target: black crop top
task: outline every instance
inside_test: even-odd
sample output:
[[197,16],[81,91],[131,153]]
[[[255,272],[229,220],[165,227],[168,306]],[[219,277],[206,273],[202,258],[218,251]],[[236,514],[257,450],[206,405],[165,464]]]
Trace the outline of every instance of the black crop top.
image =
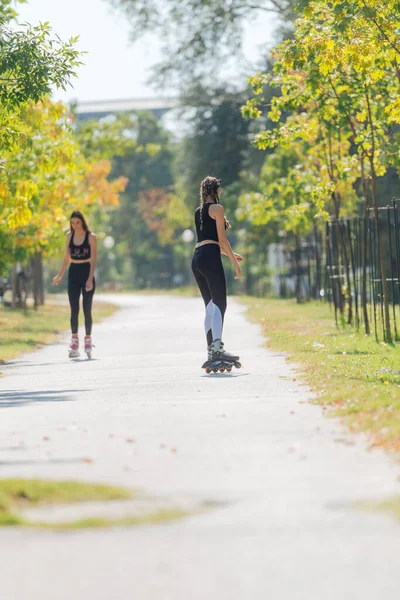
[[[209,214],[209,209],[212,203],[205,203],[202,208],[198,207],[195,212],[195,223],[197,235],[197,242],[201,242],[205,240],[212,240],[218,242],[218,238],[216,222]],[[202,223],[202,229],[201,226],[201,221]]]
[[70,253],[71,259],[76,260],[87,260],[91,258],[91,249],[89,241],[89,232],[86,233],[83,243],[80,245],[75,245],[73,239],[74,241],[74,232],[73,232],[69,243]]

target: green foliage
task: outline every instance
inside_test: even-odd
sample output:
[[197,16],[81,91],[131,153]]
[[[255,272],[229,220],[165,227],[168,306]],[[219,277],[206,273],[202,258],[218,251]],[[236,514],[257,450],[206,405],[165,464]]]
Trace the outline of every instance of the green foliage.
[[[325,177],[320,168],[316,183],[321,190],[330,191],[334,204],[334,212],[337,216],[344,209],[349,215],[354,209],[351,185],[365,172],[371,181],[384,174],[389,166],[398,166],[398,155],[392,122],[400,122],[397,106],[400,79],[393,77],[393,73],[399,74],[399,33],[400,15],[393,1],[384,6],[371,0],[352,2],[322,0],[309,3],[295,24],[294,36],[274,50],[275,62],[272,74],[259,73],[248,81],[255,95],[243,109],[244,117],[259,117],[259,95],[266,84],[277,87],[280,93],[272,99],[268,117],[277,124],[274,129],[261,132],[254,140],[260,149],[273,148],[279,145],[290,153],[293,145],[301,143],[318,150],[311,152],[306,149],[304,166],[312,169],[318,155],[325,161]],[[324,197],[329,199],[329,193],[323,193],[318,197],[322,202],[321,209],[329,208]],[[348,199],[343,202],[344,192]]]
[[80,54],[75,48],[78,38],[71,38],[66,42],[62,42],[59,38],[51,36],[51,28],[47,22],[34,27],[27,24],[20,30],[1,27],[0,60],[0,101],[3,107],[9,110],[28,100],[38,101],[44,96],[50,94],[53,85],[59,88],[65,89],[71,77],[75,75],[75,68],[81,64],[79,58]]
[[27,102],[19,108],[19,121],[20,129],[19,144],[14,142],[12,148],[4,152],[4,168],[0,173],[0,257],[0,267],[26,261],[37,251],[50,255],[64,245],[64,229],[68,222],[69,214],[75,209],[89,211],[94,206],[117,205],[120,192],[126,187],[127,179],[122,177],[109,182],[111,164],[96,154],[93,158],[85,155],[73,128],[70,114],[62,103],[53,103],[47,99],[37,104]]
[[201,76],[214,84],[217,71],[224,78],[224,73],[221,67],[225,68],[227,61],[234,56],[237,62],[241,55],[242,24],[265,12],[278,15],[283,22],[291,22],[298,0],[212,0],[166,0],[162,2],[155,0],[106,0],[113,6],[122,10],[131,24],[133,40],[137,40],[138,36],[146,32],[157,33],[164,43],[163,52],[164,59],[157,67],[155,73],[157,80],[167,80],[170,84],[172,76],[177,75],[179,83],[190,84],[195,76]]
[[71,77],[75,75],[75,68],[80,65],[80,54],[75,48],[78,38],[71,37],[67,42],[63,42],[58,36],[52,35],[49,23],[42,23],[34,27],[27,23],[17,28],[9,26],[18,13],[13,9],[11,0],[1,0],[0,7],[0,95],[1,111],[10,111],[29,100],[38,101],[43,97],[50,94],[53,86],[65,89]]
[[[98,253],[99,280],[103,282],[118,282],[127,287],[144,287],[148,285],[163,287],[169,286],[174,273],[182,270],[181,244],[179,233],[190,223],[190,217],[179,187],[175,185],[173,167],[175,151],[168,133],[151,113],[141,112],[137,115],[126,116],[110,121],[111,132],[104,136],[105,123],[87,123],[80,126],[78,136],[89,154],[106,151],[113,162],[113,176],[123,175],[130,179],[125,192],[121,197],[119,209],[94,209],[92,224],[99,238]],[[115,247],[106,250],[102,242],[107,235],[115,239]],[[120,141],[112,139],[116,131]]]
[[240,108],[244,99],[243,94],[229,92],[224,89],[211,90],[200,85],[195,85],[186,95],[183,101],[189,123],[189,131],[182,143],[178,162],[179,174],[185,186],[188,205],[194,209],[198,205],[200,182],[208,175],[216,176],[222,179],[224,189],[239,180],[239,175],[244,166],[245,156],[249,146],[249,123],[242,119]]

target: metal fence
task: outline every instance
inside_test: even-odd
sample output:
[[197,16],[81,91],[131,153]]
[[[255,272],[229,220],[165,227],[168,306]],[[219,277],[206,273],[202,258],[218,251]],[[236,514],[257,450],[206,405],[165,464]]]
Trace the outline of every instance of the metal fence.
[[[395,340],[399,339],[398,333],[400,321],[399,309],[400,287],[400,245],[399,198],[393,198],[390,204],[378,208],[376,216],[373,209],[368,209],[365,216],[349,219],[331,219],[326,225],[326,254],[326,295],[328,300],[333,303],[336,317],[346,318],[348,323],[353,323],[357,328],[363,325],[369,334],[372,327],[377,339],[387,340],[384,324],[384,276],[387,282],[387,298],[390,305],[390,326],[393,331]],[[381,245],[383,258],[383,269],[379,254],[379,245]]]
[[[376,212],[370,208],[363,217],[331,219],[322,227],[316,229],[304,238],[294,236],[276,244],[269,244],[266,272],[252,278],[252,286],[245,291],[262,295],[259,291],[279,297],[297,297],[298,301],[316,299],[328,302],[332,305],[337,323],[354,325],[358,329],[363,326],[367,333],[374,332],[377,340],[387,341],[387,326],[385,329],[383,274],[387,282],[387,298],[390,305],[390,326],[394,340],[400,340],[400,198],[393,198],[388,205],[379,207]],[[379,245],[382,249],[383,267],[382,273]],[[261,286],[259,282],[267,279],[268,283]]]

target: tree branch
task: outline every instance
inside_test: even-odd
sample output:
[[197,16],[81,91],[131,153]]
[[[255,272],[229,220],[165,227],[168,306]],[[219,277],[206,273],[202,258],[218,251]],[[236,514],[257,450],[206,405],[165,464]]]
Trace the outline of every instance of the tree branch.
[[[385,32],[380,24],[379,24],[374,16],[370,15],[370,17],[371,21],[372,21],[383,36],[389,43],[392,48],[399,54],[400,54],[400,49],[390,40],[388,36]],[[361,1],[366,9],[370,9],[369,8],[364,0]]]

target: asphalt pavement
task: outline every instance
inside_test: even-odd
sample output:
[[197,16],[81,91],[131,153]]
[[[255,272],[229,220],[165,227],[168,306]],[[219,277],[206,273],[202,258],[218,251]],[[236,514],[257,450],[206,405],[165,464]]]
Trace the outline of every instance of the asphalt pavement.
[[59,532],[0,528],[0,600],[284,600],[397,600],[399,596],[400,524],[388,515],[366,511],[358,505],[400,494],[399,467],[393,459],[378,450],[368,451],[364,436],[349,434],[338,420],[326,418],[283,354],[267,350],[258,326],[247,322],[243,307],[230,298],[225,327],[225,348],[240,355],[244,367],[229,374],[205,375],[200,367],[206,355],[202,329],[203,309],[201,298],[126,294],[109,297],[121,307],[117,313],[94,328],[94,359],[70,361],[67,357],[67,338],[2,367],[4,375],[0,380],[0,477],[35,477],[111,483],[136,489],[163,504],[207,508],[183,519],[159,525],[142,525],[138,527]]

